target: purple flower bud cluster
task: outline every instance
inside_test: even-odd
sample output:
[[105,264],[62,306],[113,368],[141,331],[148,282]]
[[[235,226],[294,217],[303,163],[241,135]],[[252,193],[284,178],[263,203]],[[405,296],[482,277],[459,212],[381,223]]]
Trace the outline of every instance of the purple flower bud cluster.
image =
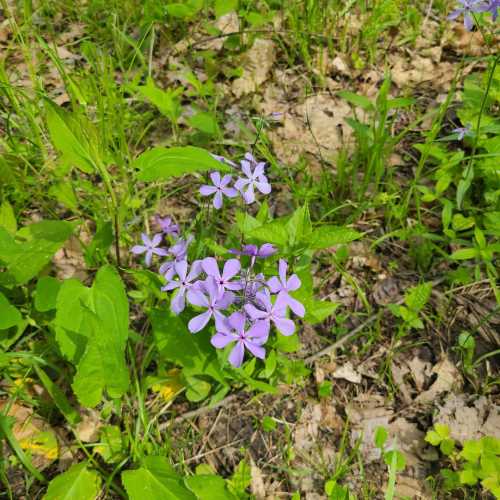
[[[240,195],[247,205],[256,201],[256,190],[263,194],[269,194],[272,190],[265,174],[266,162],[257,162],[252,153],[246,153],[244,159],[241,160],[239,169],[242,175],[237,178],[232,187],[230,185],[233,179],[231,174],[221,176],[220,172],[212,172],[210,175],[212,185],[202,185],[199,193],[203,196],[213,196],[213,205],[217,210],[223,207],[223,197],[234,198]],[[238,165],[232,161],[218,155],[211,155],[217,160],[238,170]]]
[[228,359],[234,367],[242,366],[245,350],[262,360],[265,356],[265,348],[272,326],[282,335],[289,336],[295,332],[295,322],[289,318],[288,308],[297,316],[304,317],[305,307],[289,294],[300,288],[301,282],[296,274],[287,277],[288,265],[284,259],[279,259],[277,276],[267,277],[255,270],[257,259],[265,259],[274,255],[278,251],[272,244],[246,245],[239,250],[233,249],[229,252],[236,256],[219,263],[213,256],[188,263],[188,247],[193,237],[180,238],[178,226],[168,219],[156,219],[164,233],[173,236],[172,245],[167,249],[158,247],[163,239],[162,234],[155,234],[151,239],[145,234],[141,235],[144,245],[133,246],[132,252],[136,254],[146,254],[145,261],[149,268],[153,255],[169,258],[158,268],[166,283],[161,290],[165,292],[173,292],[169,306],[174,314],[180,314],[189,303],[197,313],[188,321],[188,329],[193,334],[201,331],[213,320],[216,332],[210,341],[215,348],[222,348],[234,343]]
[[469,31],[473,30],[474,22],[474,14],[479,13],[488,12],[492,15],[492,20],[495,22],[498,16],[498,11],[500,8],[500,0],[458,0],[459,5],[448,17],[449,21],[456,19],[463,14],[465,28]]

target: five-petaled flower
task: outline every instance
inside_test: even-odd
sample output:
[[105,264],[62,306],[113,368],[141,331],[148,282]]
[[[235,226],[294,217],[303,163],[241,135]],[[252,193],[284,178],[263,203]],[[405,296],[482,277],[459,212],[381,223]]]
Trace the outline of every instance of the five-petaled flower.
[[213,316],[217,329],[225,317],[220,311],[227,309],[234,300],[234,295],[230,292],[220,293],[219,288],[214,278],[210,276],[205,280],[204,287],[207,295],[200,289],[194,286],[189,289],[187,293],[187,299],[192,305],[207,309],[206,311],[192,318],[188,324],[188,328],[191,333],[196,333],[203,329],[208,323]]
[[228,186],[232,179],[232,175],[226,175],[221,178],[220,172],[211,172],[210,177],[214,186],[206,185],[202,185],[200,188],[200,194],[203,196],[207,196],[214,195],[213,202],[213,206],[217,209],[222,208],[223,202],[223,195],[232,198],[238,196],[238,191],[234,188],[228,187]]
[[269,194],[271,191],[271,186],[268,181],[266,176],[264,174],[265,163],[263,162],[257,163],[253,171],[251,162],[247,160],[241,160],[241,167],[242,173],[247,177],[239,177],[235,183],[235,188],[240,191],[246,203],[251,205],[255,200],[255,188],[263,194]]
[[178,280],[171,279],[160,289],[163,291],[171,291],[177,289],[177,292],[171,301],[171,310],[176,314],[178,314],[184,310],[185,306],[185,296],[187,291],[193,286],[193,282],[199,275],[201,271],[201,261],[197,260],[192,263],[188,274],[188,264],[186,260],[175,262],[174,263],[175,274],[178,276]]
[[246,319],[244,314],[238,311],[232,314],[217,327],[217,333],[212,337],[211,342],[214,347],[219,348],[223,348],[232,342],[236,342],[229,356],[229,362],[235,367],[240,367],[243,362],[245,349],[249,351],[256,357],[263,360],[265,356],[265,348],[261,346],[267,341],[269,328],[264,321],[257,321],[246,331]]
[[175,270],[174,263],[179,262],[186,260],[187,256],[187,250],[189,245],[194,238],[190,236],[186,239],[178,238],[176,242],[173,246],[168,249],[167,254],[173,258],[173,259],[166,262],[161,265],[159,269],[160,274],[164,275],[164,276],[168,282],[175,276]]
[[464,18],[464,25],[467,30],[470,31],[472,30],[474,23],[473,17],[475,13],[485,12],[485,11],[489,10],[487,5],[481,0],[458,0],[459,4],[462,4],[458,8],[448,15],[448,20],[453,20],[457,18],[463,14]]
[[162,234],[155,234],[151,240],[148,235],[142,232],[141,237],[144,245],[136,245],[131,248],[131,252],[135,254],[141,254],[145,253],[145,263],[148,268],[151,265],[153,254],[160,256],[167,256],[167,250],[158,247],[162,240]]
[[156,215],[155,220],[157,224],[165,235],[171,235],[178,238],[179,232],[179,225],[174,223],[171,217],[168,216],[164,218],[160,218],[162,217]]
[[255,302],[264,309],[259,309],[253,304],[245,304],[245,310],[252,321],[261,320],[266,323],[268,333],[270,328],[270,322],[273,322],[279,332],[286,336],[292,335],[295,330],[295,326],[294,322],[286,317],[287,309],[287,304],[285,296],[279,294],[273,305],[271,300],[271,296],[268,290],[264,289],[263,291],[256,293]]
[[289,295],[289,292],[292,292],[301,287],[301,281],[295,273],[287,279],[287,271],[288,263],[283,259],[279,259],[279,278],[275,276],[270,279],[267,284],[272,293],[278,293],[278,296],[281,296],[284,301],[296,315],[303,317],[305,313],[305,308],[300,302]]
[[220,272],[216,259],[212,257],[208,257],[202,260],[202,267],[206,274],[214,278],[220,293],[221,293],[225,290],[231,290],[235,291],[243,289],[241,281],[231,281],[241,269],[241,265],[239,259],[230,259],[225,262],[222,274]]

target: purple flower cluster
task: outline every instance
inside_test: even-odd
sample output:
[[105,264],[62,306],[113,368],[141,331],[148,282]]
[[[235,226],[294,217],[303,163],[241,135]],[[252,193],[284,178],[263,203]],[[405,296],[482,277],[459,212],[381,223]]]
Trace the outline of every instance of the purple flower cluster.
[[492,16],[492,20],[496,21],[500,7],[500,0],[458,0],[459,5],[448,17],[449,21],[456,19],[463,14],[465,28],[469,31],[473,30],[474,22],[474,15],[477,13],[489,12]]
[[[230,185],[234,176],[228,174],[223,176],[217,171],[210,174],[212,185],[202,185],[199,192],[203,196],[213,196],[213,205],[216,209],[220,209],[223,205],[223,197],[234,198],[240,194],[247,205],[254,202],[256,198],[255,190],[263,194],[269,194],[272,190],[265,174],[265,162],[257,162],[252,153],[246,153],[244,159],[241,160],[239,169],[242,175],[238,177],[232,188]],[[212,156],[219,161],[238,170],[238,165],[230,160],[218,155]]]
[[146,265],[150,267],[153,255],[169,258],[159,268],[166,282],[161,291],[173,292],[170,303],[171,311],[175,314],[180,314],[188,304],[194,307],[197,313],[191,318],[188,324],[189,331],[194,334],[204,329],[213,320],[216,332],[210,341],[215,348],[223,348],[234,342],[229,358],[230,363],[237,368],[243,363],[245,350],[262,360],[265,356],[265,347],[272,325],[279,333],[288,336],[295,332],[295,322],[288,317],[288,308],[297,316],[303,317],[305,313],[304,306],[289,294],[301,287],[300,279],[294,274],[287,276],[288,264],[283,258],[279,260],[277,275],[266,279],[264,275],[255,271],[257,259],[265,259],[275,254],[277,250],[272,244],[254,245],[245,245],[242,249],[229,251],[238,258],[228,258],[222,265],[213,257],[208,257],[188,263],[187,252],[192,238],[180,238],[178,227],[168,218],[163,220],[159,219],[168,230],[163,233],[175,236],[170,247],[166,249],[158,247],[163,239],[161,234],[155,234],[151,239],[145,234],[141,235],[144,245],[133,246],[132,252],[136,254],[146,254]]

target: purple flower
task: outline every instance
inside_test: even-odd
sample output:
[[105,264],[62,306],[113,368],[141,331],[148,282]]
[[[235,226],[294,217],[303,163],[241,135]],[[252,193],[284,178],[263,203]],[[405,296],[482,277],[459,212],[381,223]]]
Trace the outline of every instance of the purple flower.
[[187,293],[187,300],[193,305],[208,309],[206,311],[192,318],[187,325],[191,333],[196,333],[203,329],[212,317],[214,317],[217,329],[225,318],[219,310],[226,310],[234,300],[234,295],[230,292],[225,292],[221,294],[214,278],[208,277],[203,288],[207,291],[208,296],[196,286],[191,287]]
[[492,16],[492,20],[495,22],[498,16],[498,11],[500,8],[500,0],[489,0],[488,4],[487,5],[487,9],[484,11],[490,12]]
[[264,279],[264,275],[260,273],[253,278],[245,278],[241,281],[243,289],[243,303],[250,303],[255,302],[256,294],[266,286]]
[[269,194],[271,191],[271,186],[264,174],[265,162],[256,163],[253,173],[251,162],[247,160],[241,160],[241,167],[243,174],[247,177],[242,177],[238,178],[235,184],[235,188],[240,191],[246,203],[251,205],[255,200],[255,188],[263,194]]
[[240,271],[241,265],[238,259],[228,259],[224,265],[222,275],[220,272],[216,259],[212,257],[203,258],[202,265],[203,269],[207,275],[214,278],[221,293],[225,290],[241,290],[242,286],[241,282],[236,281],[232,282],[230,280]]
[[184,310],[185,306],[185,294],[193,285],[192,281],[197,278],[201,271],[201,261],[196,259],[192,264],[188,274],[188,265],[187,261],[174,262],[174,266],[175,272],[179,279],[175,280],[171,279],[166,285],[161,288],[162,291],[170,291],[178,288],[177,292],[171,302],[171,310],[176,314],[178,314]]
[[259,309],[252,304],[245,304],[245,310],[250,318],[255,321],[258,320],[262,320],[266,323],[268,331],[269,331],[271,320],[274,324],[279,332],[286,336],[292,335],[295,330],[295,326],[294,322],[286,317],[287,309],[287,300],[285,296],[279,294],[274,304],[271,301],[271,296],[268,290],[264,289],[263,291],[256,294],[256,301],[260,307],[262,305],[263,310]]
[[234,341],[236,343],[229,356],[229,361],[235,368],[240,367],[243,361],[245,349],[249,351],[256,357],[263,360],[265,356],[265,348],[261,346],[267,341],[269,329],[263,321],[257,321],[245,332],[246,319],[244,314],[240,312],[234,312],[225,322],[221,323],[217,329],[217,333],[212,337],[211,342],[214,347],[219,348],[223,348]]
[[156,215],[155,220],[158,225],[163,233],[167,235],[171,234],[176,237],[178,237],[179,231],[179,226],[173,222],[172,218],[168,216],[164,218],[160,218],[162,217]]
[[467,30],[471,31],[474,25],[473,16],[474,13],[484,12],[489,10],[488,5],[484,4],[481,0],[457,0],[461,5],[448,16],[446,19],[453,20],[464,14],[464,25]]
[[223,204],[223,195],[224,195],[230,198],[236,197],[238,194],[237,190],[233,188],[226,186],[231,182],[232,176],[230,175],[226,175],[221,179],[220,172],[211,172],[210,177],[214,186],[204,185],[200,187],[200,195],[205,196],[215,195],[213,201],[213,205],[216,209],[220,209]]
[[136,245],[131,248],[131,252],[135,254],[141,254],[145,253],[145,263],[148,268],[151,264],[153,254],[160,256],[167,256],[167,250],[161,248],[157,248],[162,240],[162,234],[155,234],[151,240],[148,235],[142,232],[141,237],[144,245]]
[[220,162],[224,164],[227,164],[235,168],[237,168],[238,167],[236,163],[228,159],[223,156],[214,154],[211,154],[212,157]]
[[279,259],[279,278],[275,276],[270,279],[267,284],[272,293],[277,293],[297,316],[303,317],[305,313],[305,308],[300,302],[290,296],[289,293],[296,290],[301,287],[301,282],[297,275],[293,274],[288,280],[286,275],[288,264],[284,259]]
[[180,262],[186,260],[187,254],[187,250],[189,245],[194,238],[190,236],[186,239],[179,238],[173,246],[168,249],[167,255],[173,256],[173,260],[168,261],[162,264],[159,269],[160,274],[164,275],[168,282],[172,279],[175,274],[175,270],[174,266],[175,262]]
[[465,136],[469,136],[473,134],[472,130],[471,129],[471,124],[467,124],[466,127],[459,127],[452,130],[452,133],[456,133],[457,135],[457,140],[463,140]]
[[230,249],[229,252],[233,254],[240,255],[247,255],[252,257],[266,258],[276,253],[277,251],[276,247],[269,243],[265,243],[260,248],[256,245],[251,244],[243,246],[241,250],[234,249]]

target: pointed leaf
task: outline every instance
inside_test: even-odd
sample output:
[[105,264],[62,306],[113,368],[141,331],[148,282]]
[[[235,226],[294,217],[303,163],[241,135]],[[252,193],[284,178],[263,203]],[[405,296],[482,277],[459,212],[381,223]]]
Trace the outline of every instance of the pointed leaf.
[[99,474],[96,471],[88,470],[86,461],[78,464],[74,465],[65,472],[55,477],[49,484],[47,492],[44,496],[42,500],[95,500],[99,493],[101,481]]

